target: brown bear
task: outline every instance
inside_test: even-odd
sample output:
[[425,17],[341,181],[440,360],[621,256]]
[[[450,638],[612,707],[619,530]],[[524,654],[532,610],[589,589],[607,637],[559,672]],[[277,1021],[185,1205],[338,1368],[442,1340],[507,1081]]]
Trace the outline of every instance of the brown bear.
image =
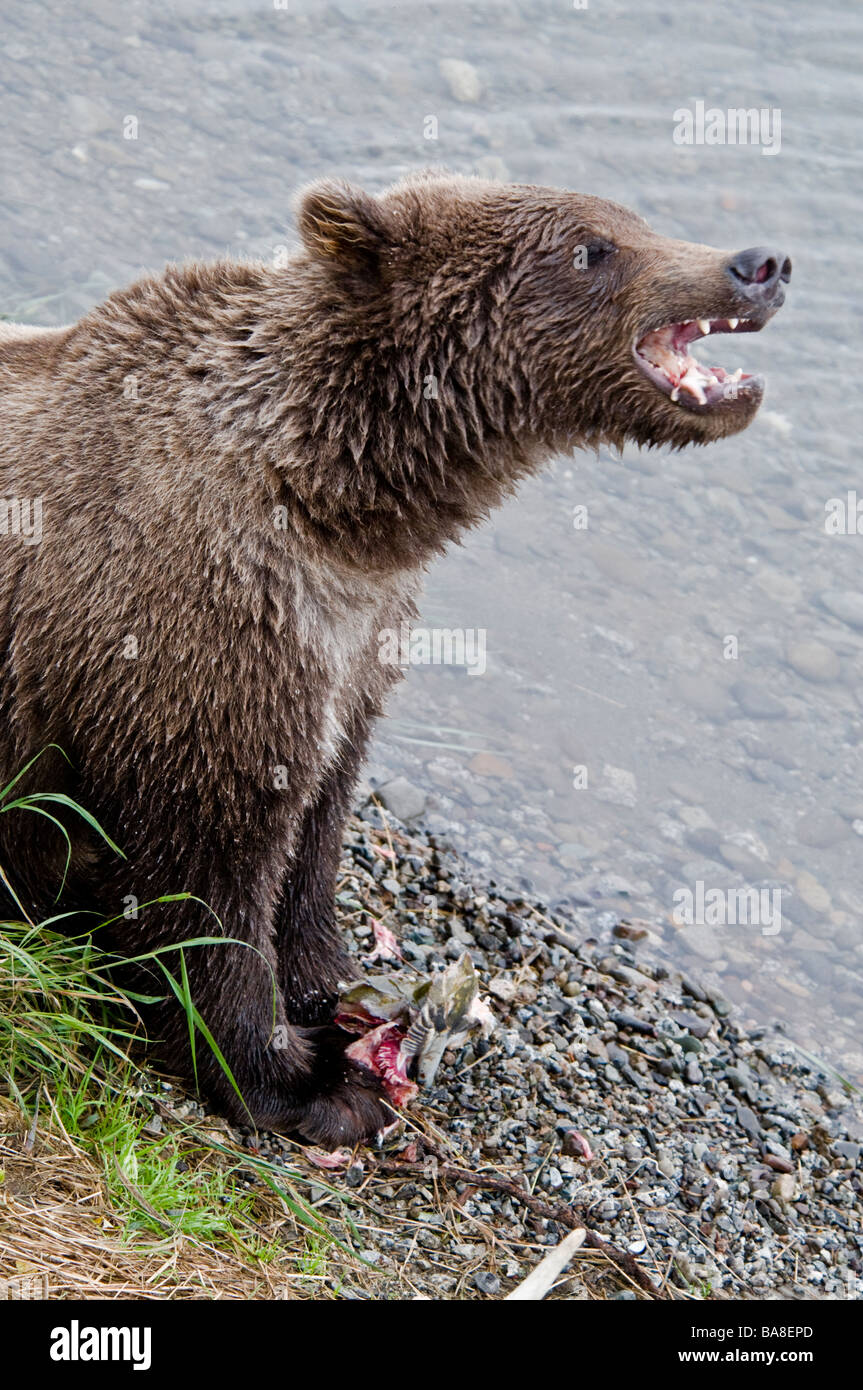
[[[236,1077],[242,1104],[207,1045],[197,1047],[198,1085],[229,1116],[333,1146],[367,1138],[392,1118],[374,1076],[344,1058],[346,1037],[331,1025],[336,985],[353,970],[335,929],[334,888],[341,834],[371,726],[401,668],[379,661],[379,634],[411,619],[424,567],[555,451],[599,444],[704,445],[747,426],[762,399],[761,378],[700,365],[688,347],[705,334],[757,332],[781,304],[791,265],[783,253],[761,248],[732,254],[661,237],[625,207],[567,191],[424,173],[373,197],[336,181],[312,185],[298,203],[303,249],[283,267],[227,262],[172,267],[116,293],[69,328],[37,330],[5,325],[0,333],[0,775],[4,782],[45,746],[57,744],[35,763],[21,789],[64,791],[90,810],[126,853],[119,859],[75,815],[66,817],[73,850],[59,909],[124,915],[99,940],[127,956],[219,930],[212,915],[194,900],[128,910],[164,894],[190,892],[211,908],[230,943],[185,950],[193,998]],[[49,820],[19,812],[0,817],[0,863],[31,913],[54,914],[67,846]],[[147,1019],[154,1048],[173,1069],[192,1075],[187,1023],[169,991]]]

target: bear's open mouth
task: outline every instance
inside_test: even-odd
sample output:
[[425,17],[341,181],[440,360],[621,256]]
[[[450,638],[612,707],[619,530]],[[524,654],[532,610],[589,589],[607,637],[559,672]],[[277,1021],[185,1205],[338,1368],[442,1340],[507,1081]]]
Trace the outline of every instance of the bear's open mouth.
[[746,373],[739,367],[732,374],[719,366],[706,366],[688,353],[688,346],[695,341],[713,334],[758,332],[766,320],[735,318],[698,318],[670,324],[650,331],[643,335],[634,346],[634,357],[641,371],[675,403],[697,410],[709,410],[721,404],[760,399],[764,388],[764,379],[759,375]]

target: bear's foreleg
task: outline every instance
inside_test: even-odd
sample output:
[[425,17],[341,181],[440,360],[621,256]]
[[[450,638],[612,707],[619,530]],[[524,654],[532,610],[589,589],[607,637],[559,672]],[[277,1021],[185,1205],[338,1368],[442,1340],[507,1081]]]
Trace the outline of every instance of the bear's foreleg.
[[343,946],[335,912],[335,891],[345,823],[350,809],[352,793],[364,751],[365,735],[355,728],[352,738],[343,740],[338,756],[325,775],[316,799],[305,811],[285,879],[276,924],[280,980],[287,1017],[296,1024],[320,1025],[331,1022],[340,982],[358,976],[357,967]]

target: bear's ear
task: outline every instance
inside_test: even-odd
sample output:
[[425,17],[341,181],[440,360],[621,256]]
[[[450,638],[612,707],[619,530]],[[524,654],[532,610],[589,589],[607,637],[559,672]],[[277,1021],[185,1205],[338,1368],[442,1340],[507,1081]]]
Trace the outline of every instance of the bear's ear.
[[300,196],[297,213],[298,227],[306,249],[317,259],[333,266],[353,270],[373,270],[390,243],[391,231],[390,221],[380,204],[364,192],[341,182],[323,181],[313,185]]

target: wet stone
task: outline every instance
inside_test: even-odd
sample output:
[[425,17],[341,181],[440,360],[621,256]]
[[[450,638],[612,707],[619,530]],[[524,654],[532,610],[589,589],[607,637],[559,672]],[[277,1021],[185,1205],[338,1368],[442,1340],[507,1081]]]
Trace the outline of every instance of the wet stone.
[[427,800],[426,794],[403,777],[397,777],[377,789],[376,795],[385,807],[402,822],[408,823],[420,817],[425,809]]
[[738,1122],[745,1132],[755,1139],[761,1138],[761,1126],[759,1121],[753,1110],[746,1106],[738,1105],[736,1110]]
[[841,664],[835,652],[824,644],[816,641],[793,642],[788,648],[786,658],[788,665],[799,675],[813,683],[829,683],[838,679],[841,673]]
[[820,604],[830,613],[844,623],[858,630],[863,631],[863,595],[856,591],[832,591],[824,591],[819,597]]
[[743,714],[753,719],[774,720],[785,718],[787,714],[787,707],[761,686],[748,680],[743,680],[736,683],[730,688]]
[[796,823],[795,832],[796,838],[801,844],[816,848],[827,848],[846,838],[850,829],[842,817],[832,812],[819,810],[804,814]]

